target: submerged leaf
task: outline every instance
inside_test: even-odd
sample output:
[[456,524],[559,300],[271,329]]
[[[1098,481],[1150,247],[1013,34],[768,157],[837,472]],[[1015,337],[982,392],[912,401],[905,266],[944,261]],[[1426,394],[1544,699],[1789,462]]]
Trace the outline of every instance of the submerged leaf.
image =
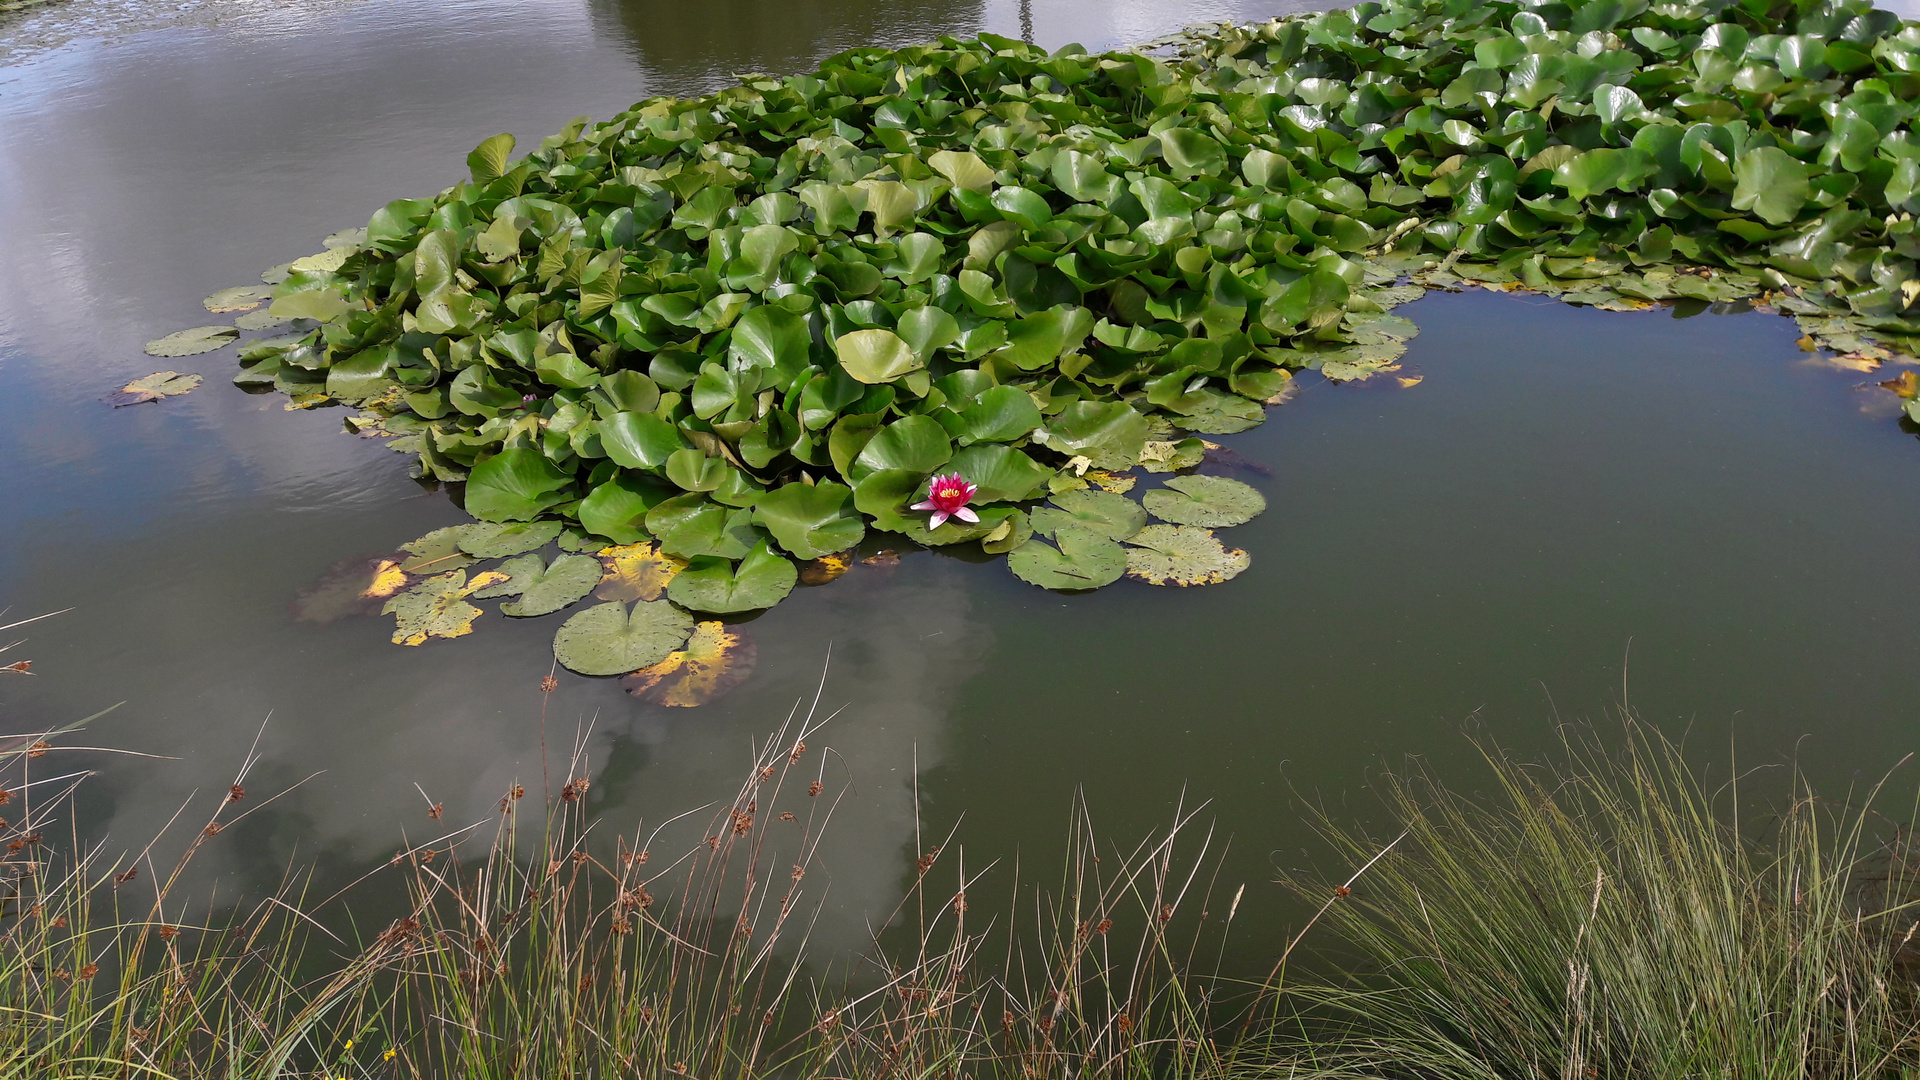
[[400,569],[400,555],[382,555],[374,557],[348,560],[335,565],[318,581],[299,592],[292,602],[291,611],[296,621],[324,624],[352,615],[377,615],[386,601],[408,583],[408,575]]
[[1187,525],[1153,525],[1145,528],[1127,541],[1126,566],[1128,575],[1155,585],[1195,586],[1223,582],[1237,575],[1250,564],[1250,557],[1242,550],[1225,548],[1210,530]]
[[695,707],[710,703],[736,687],[752,673],[757,660],[757,647],[744,628],[729,628],[716,620],[696,623],[683,649],[670,653],[664,660],[627,675],[621,682],[628,693],[640,699],[668,707]]
[[849,550],[821,556],[802,565],[799,571],[799,584],[811,586],[823,585],[835,580],[846,573],[853,561],[853,550]]

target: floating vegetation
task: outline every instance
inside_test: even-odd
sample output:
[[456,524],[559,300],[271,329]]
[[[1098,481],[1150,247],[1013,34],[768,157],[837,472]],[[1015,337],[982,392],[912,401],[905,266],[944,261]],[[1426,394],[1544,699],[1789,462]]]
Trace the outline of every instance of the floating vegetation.
[[[485,522],[562,524],[564,543],[644,547],[685,567],[568,620],[560,659],[577,671],[636,670],[680,648],[693,620],[656,611],[744,612],[778,603],[799,580],[830,580],[836,556],[878,529],[928,547],[977,542],[1024,580],[1053,589],[1091,589],[1124,575],[1182,586],[1227,580],[1247,562],[1203,530],[1246,521],[1265,499],[1224,478],[1180,476],[1130,499],[1138,473],[1181,474],[1203,465],[1215,436],[1248,430],[1310,369],[1337,383],[1418,384],[1400,365],[1416,327],[1391,311],[1433,288],[1525,289],[1611,310],[1746,300],[1798,319],[1812,345],[1870,365],[1916,351],[1920,201],[1920,27],[1858,0],[1779,5],[1596,0],[1531,4],[1398,0],[1179,37],[1170,56],[1043,51],[1002,37],[843,53],[810,75],[755,79],[697,100],[651,99],[598,125],[580,119],[516,161],[512,136],[488,138],[467,158],[471,178],[433,198],[396,200],[316,254],[262,275],[294,333],[247,347],[241,383],[284,391],[293,405],[356,404],[355,430],[391,438],[427,479],[465,483],[465,508]],[[957,473],[973,493],[952,507],[930,485]]]
[[198,327],[182,330],[148,342],[143,349],[149,355],[166,358],[174,358],[214,351],[236,341],[239,332],[235,327],[226,325]]
[[471,632],[473,621],[484,612],[464,600],[469,596],[508,579],[506,574],[490,571],[476,574],[469,580],[464,571],[456,570],[429,578],[392,597],[382,608],[382,614],[395,614],[397,623],[392,639],[395,644],[419,646],[432,637],[451,638],[463,636]]
[[183,374],[171,371],[162,371],[131,381],[108,398],[116,407],[158,401],[190,392],[202,383],[203,377],[197,374]]
[[627,675],[622,681],[629,694],[646,701],[670,707],[694,707],[706,704],[739,686],[752,672],[757,660],[757,647],[743,628],[729,628],[716,620],[696,624],[683,648],[670,653],[665,660]]
[[266,285],[234,287],[218,291],[203,300],[203,305],[209,312],[218,313],[245,312],[254,310],[271,297],[272,289]]

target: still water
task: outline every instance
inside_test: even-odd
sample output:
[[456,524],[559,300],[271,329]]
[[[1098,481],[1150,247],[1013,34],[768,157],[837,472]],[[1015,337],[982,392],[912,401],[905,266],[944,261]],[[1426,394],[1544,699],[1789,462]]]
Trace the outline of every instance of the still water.
[[[1221,889],[1247,883],[1247,916],[1282,910],[1273,875],[1304,860],[1296,796],[1364,814],[1368,772],[1416,753],[1473,782],[1462,727],[1477,724],[1522,751],[1549,745],[1557,722],[1604,718],[1623,701],[1723,765],[1730,739],[1744,764],[1797,759],[1830,787],[1879,772],[1916,746],[1920,635],[1907,589],[1920,525],[1920,446],[1870,376],[1833,369],[1797,349],[1791,322],[1762,314],[1606,313],[1505,294],[1431,294],[1411,307],[1416,387],[1310,385],[1258,430],[1230,438],[1232,474],[1263,489],[1272,510],[1226,536],[1254,561],[1231,585],[1182,591],[1124,583],[1084,597],[1042,593],[989,563],[923,552],[805,591],[746,625],[760,656],[753,679],[712,706],[678,711],[637,703],[611,681],[568,676],[543,696],[555,618],[514,622],[490,610],[468,638],[411,649],[388,645],[385,621],[296,622],[288,602],[332,566],[466,519],[446,498],[407,479],[405,459],[340,431],[340,411],[294,412],[231,388],[232,351],[163,362],[140,355],[142,341],[208,319],[199,298],[310,250],[391,198],[434,192],[461,177],[466,150],[502,129],[529,145],[580,113],[603,117],[648,94],[702,92],[742,70],[799,71],[843,47],[989,32],[1101,48],[1212,19],[1265,17],[1291,8],[1246,0],[1176,2],[499,0],[149,6],[73,0],[0,27],[0,604],[14,617],[74,609],[16,632],[36,674],[0,682],[0,731],[23,731],[127,702],[88,737],[171,760],[98,759],[86,817],[112,849],[141,846],[187,797],[222,792],[265,721],[255,792],[310,780],[209,847],[207,884],[226,894],[270,887],[293,862],[342,878],[444,828],[489,817],[503,790],[584,745],[594,809],[621,832],[731,793],[753,745],[821,684],[833,780],[852,782],[824,857],[828,910],[815,941],[854,947],[912,876],[916,806],[931,837],[958,821],[970,864],[1016,857],[1048,878],[1078,790],[1106,836],[1129,839],[1199,801],[1233,843]],[[165,366],[208,376],[202,389],[168,403],[112,410],[102,394]],[[1259,968],[1281,929],[1243,915],[1245,958]]]

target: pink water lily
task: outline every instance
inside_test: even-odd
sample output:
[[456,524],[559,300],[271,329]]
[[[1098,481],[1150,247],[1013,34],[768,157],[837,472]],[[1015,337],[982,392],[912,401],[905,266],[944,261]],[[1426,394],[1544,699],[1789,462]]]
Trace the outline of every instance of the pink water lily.
[[977,486],[964,480],[963,475],[956,473],[935,476],[930,483],[929,498],[913,505],[911,509],[933,511],[929,523],[929,529],[936,529],[951,517],[970,523],[977,523],[979,519],[976,513],[965,505],[976,495]]

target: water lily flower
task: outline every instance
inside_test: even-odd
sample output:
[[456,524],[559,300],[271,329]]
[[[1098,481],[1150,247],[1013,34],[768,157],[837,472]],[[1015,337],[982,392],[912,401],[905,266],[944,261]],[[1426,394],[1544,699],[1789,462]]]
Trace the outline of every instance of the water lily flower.
[[946,475],[937,475],[930,481],[929,499],[912,505],[911,509],[933,511],[928,528],[936,529],[951,517],[970,523],[977,523],[979,519],[976,513],[965,505],[977,494],[977,486],[966,481],[962,475],[957,472]]

